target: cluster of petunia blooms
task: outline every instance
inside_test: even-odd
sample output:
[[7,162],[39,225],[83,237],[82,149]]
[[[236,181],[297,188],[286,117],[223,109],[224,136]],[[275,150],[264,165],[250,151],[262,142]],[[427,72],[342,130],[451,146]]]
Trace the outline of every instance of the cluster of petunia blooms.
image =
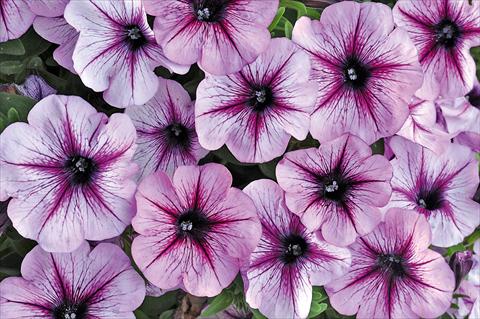
[[[278,0],[219,1],[209,0],[122,0],[48,1],[2,0],[1,5],[0,41],[17,38],[31,26],[44,38],[59,45],[53,56],[59,64],[79,75],[85,86],[102,93],[105,101],[126,111],[107,117],[79,97],[52,94],[40,100],[28,114],[28,123],[13,123],[0,135],[1,200],[8,200],[8,217],[19,234],[39,243],[23,260],[20,277],[5,278],[0,284],[0,318],[132,318],[145,297],[145,280],[134,270],[127,255],[115,244],[102,242],[91,248],[87,241],[103,241],[120,235],[130,223],[137,234],[132,243],[132,257],[146,280],[163,291],[180,289],[197,296],[214,296],[230,285],[240,271],[248,304],[270,318],[307,318],[312,298],[312,285],[325,287],[331,306],[341,314],[367,318],[434,318],[448,311],[456,288],[464,296],[457,311],[475,318],[480,317],[480,243],[475,245],[474,269],[460,286],[446,260],[429,246],[447,247],[460,243],[480,225],[480,205],[472,199],[479,183],[478,164],[473,153],[480,151],[480,90],[469,48],[480,45],[480,2],[448,0],[399,0],[393,8],[377,3],[340,2],[325,8],[319,21],[301,17],[294,26],[292,39],[271,37],[268,28],[278,9]],[[225,145],[241,163],[263,163],[282,156],[276,168],[276,180],[255,180],[242,190],[232,187],[232,177],[226,167],[213,163],[197,166],[199,158]],[[195,102],[178,82],[157,77],[152,70],[160,65],[183,75],[194,62],[207,74],[197,89]],[[309,133],[322,144],[318,147],[285,152],[291,136],[302,141]],[[386,155],[373,154],[369,145],[383,137]],[[152,31],[147,21],[147,13],[155,17]]]

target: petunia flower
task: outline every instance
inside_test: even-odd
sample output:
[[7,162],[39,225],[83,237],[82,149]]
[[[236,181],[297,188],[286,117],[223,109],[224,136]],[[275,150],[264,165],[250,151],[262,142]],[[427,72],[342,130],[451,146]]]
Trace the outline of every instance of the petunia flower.
[[131,220],[135,211],[134,195],[136,184],[131,180],[137,171],[137,167],[131,160],[134,154],[136,136],[135,129],[127,115],[114,113],[108,120],[104,113],[99,113],[80,97],[51,95],[38,102],[28,114],[28,123],[15,123],[7,127],[0,137],[0,164],[2,168],[1,183],[7,194],[13,198],[8,207],[8,215],[17,231],[24,237],[36,240],[46,251],[61,252],[72,252],[85,240],[102,240],[120,235]]
[[478,168],[478,163],[475,159],[473,153],[466,147],[456,144],[449,144],[448,148],[441,154],[437,154],[417,144],[397,136],[391,138],[390,145],[396,157],[391,162],[393,167],[392,190],[392,197],[387,207],[397,207],[415,210],[426,217],[432,227],[432,244],[441,247],[448,247],[462,242],[465,236],[469,235],[480,223],[480,205],[472,199],[479,183]]
[[239,72],[225,76],[215,76],[209,75],[198,85],[195,111],[197,132],[200,144],[208,150],[215,150],[225,144],[236,158],[242,162],[265,162],[283,154],[286,149],[291,136],[299,140],[306,139],[310,123],[310,114],[314,105],[317,92],[316,83],[309,81],[310,63],[308,56],[292,43],[289,39],[272,39],[268,49],[258,57],[256,61],[246,66]]
[[151,0],[143,2],[148,14],[156,16],[154,23],[154,30],[157,41],[162,47],[167,58],[179,64],[188,65],[196,63],[204,70],[209,73],[219,75],[225,75],[239,71],[247,64],[252,62],[268,47],[271,37],[268,27],[276,14],[279,2],[278,0],[239,0]]
[[437,124],[437,115],[434,101],[424,100],[414,97],[409,105],[410,113],[401,129],[397,133],[397,135],[401,136],[425,147],[428,148],[438,154],[442,153],[449,143],[450,143],[451,135],[443,131],[442,127]]
[[140,184],[136,195],[138,211],[132,222],[133,227],[140,235],[135,238],[132,245],[132,256],[145,277],[153,284],[162,289],[168,289],[179,286],[190,294],[197,296],[214,296],[218,294],[233,281],[241,265],[257,245],[261,234],[261,229],[256,213],[256,208],[248,196],[238,189],[231,187],[232,176],[224,166],[212,163],[201,166],[181,166],[176,170],[172,180],[164,173],[160,171],[146,177]]
[[77,30],[80,34],[73,53],[74,68],[85,85],[98,92],[105,91],[103,95],[106,102],[117,107],[126,107],[132,105],[142,105],[152,98],[156,91],[158,84],[157,77],[153,71],[156,66],[162,65],[175,72],[184,74],[188,71],[188,67],[173,63],[164,56],[160,47],[156,44],[153,32],[148,25],[146,13],[140,0],[128,0],[112,1],[92,0],[90,1],[72,1],[67,5],[64,15],[67,22]]
[[41,76],[35,75],[29,75],[22,84],[19,85],[15,84],[16,90],[22,95],[29,97],[34,100],[38,101],[50,95],[57,93],[57,91],[48,84]]
[[10,40],[19,38],[21,36],[28,30],[34,20],[35,14],[29,9],[29,0],[0,0],[0,43]]
[[408,105],[413,95],[422,84],[422,72],[417,60],[417,53],[413,44],[404,30],[394,28],[391,10],[388,6],[378,3],[358,3],[351,1],[345,1],[328,6],[323,12],[320,21],[312,21],[304,16],[297,21],[293,30],[293,41],[302,47],[310,55],[312,62],[312,79],[318,82],[319,86],[317,102],[313,112],[310,133],[322,143],[331,140],[347,132],[354,134],[371,144],[380,138],[392,135],[400,129],[408,116]]
[[425,1],[407,0],[398,0],[393,9],[394,18],[396,25],[406,30],[417,48],[420,62],[425,73],[423,86],[417,94],[423,98],[435,98],[439,95],[453,98],[464,95],[472,89],[475,77],[475,63],[469,51],[471,47],[480,45],[480,1],[472,1],[471,5],[468,1],[446,0],[429,0]]
[[279,185],[286,193],[286,205],[294,213],[300,216],[303,224],[310,230],[320,229],[323,237],[327,242],[340,246],[345,246],[354,242],[356,237],[367,234],[374,229],[381,219],[381,212],[379,208],[387,204],[391,193],[390,180],[392,176],[392,168],[387,159],[380,155],[373,155],[370,147],[359,138],[352,135],[344,135],[339,138],[321,145],[318,149],[312,148],[288,152],[278,164],[276,170],[276,175]]
[[71,253],[48,253],[37,246],[25,256],[21,268],[21,277],[9,277],[0,282],[0,318],[5,319],[32,318],[79,319],[96,318],[116,318],[120,319],[135,318],[133,311],[141,305],[145,296],[145,285],[143,279],[133,269],[127,256],[119,247],[111,244],[101,244],[91,250],[87,243],[83,243],[78,249]]
[[309,312],[312,298],[312,285],[320,286],[330,282],[346,273],[350,264],[350,253],[348,249],[331,245],[318,238],[316,234],[307,230],[296,215],[289,211],[285,204],[285,195],[282,189],[273,181],[264,179],[255,181],[246,186],[244,191],[253,201],[257,208],[263,231],[260,242],[252,254],[244,275],[247,279],[246,301],[252,308],[258,308],[260,312],[269,318],[306,318]]
[[59,47],[54,50],[53,55],[54,60],[60,65],[73,73],[76,73],[72,58],[75,46],[79,37],[79,33],[71,26],[66,21],[63,16],[53,17],[44,17],[40,16],[35,18],[33,25],[36,32],[42,37],[48,41],[59,45]]
[[372,233],[358,238],[349,248],[352,253],[352,260],[351,267],[345,276],[330,283],[325,286],[331,305],[339,312],[344,315],[352,315],[356,314],[356,318],[427,318],[435,318],[441,315],[449,308],[455,283],[453,272],[440,254],[428,248],[431,242],[431,233],[429,225],[424,216],[411,211],[396,209],[391,209],[386,214],[384,220]]
[[480,152],[480,85],[477,80],[473,89],[464,97],[458,97],[454,99],[437,99],[436,104],[440,110],[440,122],[445,128],[447,132],[454,136],[454,142],[468,147],[476,152]]
[[153,98],[142,107],[133,107],[127,108],[125,113],[130,116],[137,131],[137,139],[138,147],[133,159],[140,165],[142,177],[159,170],[165,171],[171,177],[178,166],[194,164],[208,152],[199,145],[195,130],[194,115],[194,106],[186,90],[178,82],[159,78],[158,90]]
[[36,0],[32,1],[29,1],[28,5],[32,12],[38,16],[45,17],[58,17],[63,15],[66,6],[70,0]]

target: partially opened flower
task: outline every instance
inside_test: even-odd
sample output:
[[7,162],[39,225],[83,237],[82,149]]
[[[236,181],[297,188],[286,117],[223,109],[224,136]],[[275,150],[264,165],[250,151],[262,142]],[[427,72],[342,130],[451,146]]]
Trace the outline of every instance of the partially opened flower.
[[8,196],[13,197],[8,207],[8,214],[16,230],[24,237],[36,240],[46,251],[69,252],[77,248],[85,240],[101,240],[119,236],[130,222],[135,211],[134,194],[136,185],[131,179],[138,169],[131,160],[135,150],[136,131],[127,115],[114,113],[109,120],[103,113],[99,113],[80,97],[51,95],[38,102],[28,114],[28,123],[15,123],[7,127],[0,137],[0,164],[2,168],[1,183]]
[[391,193],[390,180],[392,176],[392,168],[387,159],[380,155],[373,155],[369,146],[360,139],[352,135],[344,135],[339,138],[323,144],[317,149],[313,148],[294,151],[286,153],[283,159],[277,164],[276,173],[278,183],[286,191],[286,204],[291,211],[300,216],[303,224],[311,230],[320,229],[323,237],[327,242],[341,246],[345,246],[351,244],[357,236],[366,234],[373,230],[381,219],[381,212],[379,208],[387,204]]
[[414,142],[430,149],[439,154],[445,149],[450,142],[451,135],[443,131],[442,127],[437,124],[437,115],[434,101],[424,100],[414,97],[409,105],[410,113],[401,129],[397,133],[397,135],[404,137]]
[[0,3],[0,43],[10,40],[19,38],[21,36],[28,30],[34,20],[35,14],[29,9],[29,0],[2,0]]
[[135,318],[133,311],[141,305],[145,296],[145,285],[143,280],[132,267],[129,259],[119,247],[111,244],[100,244],[91,251],[88,243],[83,243],[78,249],[71,253],[48,253],[37,246],[25,256],[21,268],[21,277],[9,277],[0,282],[0,318],[5,319],[33,318],[77,319],[104,318]]
[[350,253],[348,249],[333,246],[318,238],[316,234],[309,231],[302,225],[299,218],[288,210],[285,204],[284,192],[276,183],[270,180],[256,180],[244,188],[245,193],[251,197],[257,208],[263,231],[260,243],[251,255],[249,265],[245,269],[248,286],[246,293],[246,299],[250,306],[258,309],[269,318],[306,318],[309,312],[312,298],[312,285],[320,286],[328,283],[346,273],[350,264]]
[[126,114],[130,116],[137,131],[137,139],[138,147],[133,159],[140,165],[142,177],[159,170],[165,171],[170,177],[178,166],[194,164],[208,152],[199,145],[195,130],[194,115],[194,105],[185,89],[175,81],[158,78],[159,85],[155,96],[146,104],[141,107],[126,108]]
[[310,114],[314,105],[317,92],[316,83],[309,81],[310,63],[308,56],[292,43],[289,39],[272,39],[268,49],[254,62],[248,65],[239,72],[225,76],[215,76],[209,75],[199,84],[195,109],[196,119],[196,128],[200,143],[205,149],[214,150],[225,144],[237,159],[242,162],[265,162],[283,154],[292,135],[301,141],[307,137],[310,121]]
[[29,75],[21,85],[15,85],[16,90],[22,95],[27,96],[34,100],[38,101],[50,95],[57,93],[57,91],[53,88],[41,77],[37,75]]
[[356,314],[356,318],[435,318],[441,315],[449,308],[455,283],[453,272],[440,254],[428,249],[431,242],[431,234],[429,224],[423,216],[412,211],[397,209],[391,209],[386,214],[384,220],[372,233],[358,238],[349,248],[352,253],[352,266],[345,276],[325,286],[331,304],[339,313],[346,315],[352,315]]
[[345,1],[328,6],[323,12],[320,21],[312,21],[304,16],[295,23],[292,39],[309,53],[312,60],[312,78],[319,83],[319,93],[315,109],[312,115],[311,134],[321,142],[329,141],[347,132],[354,134],[370,144],[382,137],[393,135],[401,128],[408,115],[408,105],[414,93],[421,85],[423,76],[418,62],[416,49],[405,31],[394,27],[391,9],[384,4],[368,2],[360,3]]
[[156,38],[169,59],[180,64],[189,64],[197,63],[206,72],[218,75],[224,75],[239,71],[247,64],[252,62],[268,47],[271,37],[268,28],[277,11],[279,0],[157,0],[144,1],[147,12],[155,16],[154,29]]
[[395,158],[391,161],[393,168],[392,188],[393,192],[388,207],[397,207],[415,210],[426,217],[432,227],[432,244],[441,247],[448,247],[462,242],[465,236],[469,235],[480,223],[480,205],[472,199],[479,183],[478,168],[478,163],[475,159],[473,153],[466,147],[456,144],[449,144],[442,154],[438,154],[400,137],[393,137],[390,141],[390,146],[395,154]]
[[172,180],[164,173],[160,171],[146,177],[139,185],[137,195],[137,214],[132,222],[133,227],[140,235],[134,239],[132,246],[132,255],[139,268],[150,282],[162,289],[168,289],[179,286],[191,294],[198,296],[214,296],[218,294],[233,281],[240,267],[256,246],[261,234],[261,228],[256,213],[256,209],[250,198],[238,189],[231,187],[232,177],[224,166],[212,163],[201,166],[181,166],[176,170]]
[[80,34],[73,53],[74,68],[79,75],[85,85],[98,92],[105,91],[103,96],[106,102],[117,107],[124,107],[143,104],[152,98],[156,91],[158,84],[157,77],[153,71],[156,66],[162,65],[177,73],[184,73],[188,72],[188,67],[170,62],[164,55],[160,47],[156,44],[153,33],[148,25],[146,13],[140,0],[129,0],[111,1],[93,0],[91,1],[72,1],[67,5],[64,15],[67,22],[75,28]]
[[398,26],[406,30],[417,48],[420,62],[425,73],[423,86],[417,94],[422,97],[435,98],[439,95],[453,98],[464,95],[472,89],[476,70],[475,63],[469,51],[471,47],[480,45],[480,1],[470,1],[447,0],[430,0],[426,1],[408,0],[398,0],[393,10],[395,22]]
[[75,29],[67,23],[63,16],[58,17],[36,17],[33,24],[35,31],[41,36],[48,41],[59,45],[53,53],[53,57],[58,64],[64,67],[73,73],[77,73],[74,69],[72,58],[75,46],[77,42],[79,34]]

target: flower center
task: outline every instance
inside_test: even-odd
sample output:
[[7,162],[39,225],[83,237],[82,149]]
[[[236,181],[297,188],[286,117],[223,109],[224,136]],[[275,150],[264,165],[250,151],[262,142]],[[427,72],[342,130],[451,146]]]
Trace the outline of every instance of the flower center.
[[82,184],[86,184],[91,181],[93,176],[97,170],[97,165],[92,159],[78,155],[76,155],[69,158],[64,165],[64,168],[69,175],[70,180],[72,184],[77,185]]
[[297,260],[308,252],[308,244],[306,240],[302,236],[295,234],[290,234],[282,239],[282,247],[283,251],[280,258],[286,264],[295,263]]
[[193,0],[193,10],[196,17],[198,21],[205,22],[218,22],[223,19],[224,13],[229,1],[230,0]]
[[434,26],[435,32],[435,39],[438,45],[444,46],[446,48],[452,48],[456,45],[457,41],[460,36],[460,31],[458,27],[454,22],[447,18],[446,18]]
[[208,219],[203,213],[195,209],[191,209],[183,213],[178,217],[177,222],[177,234],[182,237],[188,237],[195,240],[200,241],[204,239],[207,232],[209,231],[210,227]]
[[389,254],[382,254],[378,255],[377,260],[377,265],[383,270],[388,272],[392,275],[396,277],[403,277],[406,273],[404,262],[403,258],[400,255],[387,253]]
[[255,112],[262,112],[272,105],[273,101],[273,94],[270,88],[265,86],[261,86],[257,87],[254,87],[251,92],[250,98],[248,102],[248,103],[252,108]]
[[354,89],[360,89],[364,88],[367,82],[371,75],[371,73],[367,66],[362,63],[357,57],[351,56],[344,61],[343,68],[343,76],[345,84],[349,86]]
[[132,51],[135,51],[139,49],[149,42],[148,41],[145,37],[140,27],[136,25],[129,25],[125,27],[125,36],[124,40]]
[[53,317],[56,319],[83,319],[87,318],[87,308],[86,304],[82,303],[78,304],[73,304],[69,302],[64,302],[64,303],[60,305],[53,309]]
[[322,196],[325,199],[332,200],[330,201],[340,202],[344,201],[348,189],[348,185],[342,177],[338,174],[332,174],[336,176],[331,176],[321,177],[319,182]]
[[429,211],[433,211],[442,208],[443,198],[441,191],[437,188],[433,188],[435,189],[433,189],[429,191],[421,190],[417,196],[417,202],[418,206]]
[[189,129],[180,123],[172,123],[165,128],[163,133],[165,136],[169,145],[174,146],[185,148],[189,148],[191,141],[191,133]]

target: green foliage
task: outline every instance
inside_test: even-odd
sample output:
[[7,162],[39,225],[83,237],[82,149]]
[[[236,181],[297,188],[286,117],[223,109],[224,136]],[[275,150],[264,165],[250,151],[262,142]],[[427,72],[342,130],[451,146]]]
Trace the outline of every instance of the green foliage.
[[28,97],[2,92],[0,92],[0,132],[2,132],[9,124],[20,121],[26,121],[28,113],[36,102],[36,101]]
[[231,292],[225,289],[222,293],[212,299],[212,300],[206,308],[202,311],[201,316],[203,317],[207,317],[212,316],[216,314],[225,309],[231,305],[233,301],[233,296]]

